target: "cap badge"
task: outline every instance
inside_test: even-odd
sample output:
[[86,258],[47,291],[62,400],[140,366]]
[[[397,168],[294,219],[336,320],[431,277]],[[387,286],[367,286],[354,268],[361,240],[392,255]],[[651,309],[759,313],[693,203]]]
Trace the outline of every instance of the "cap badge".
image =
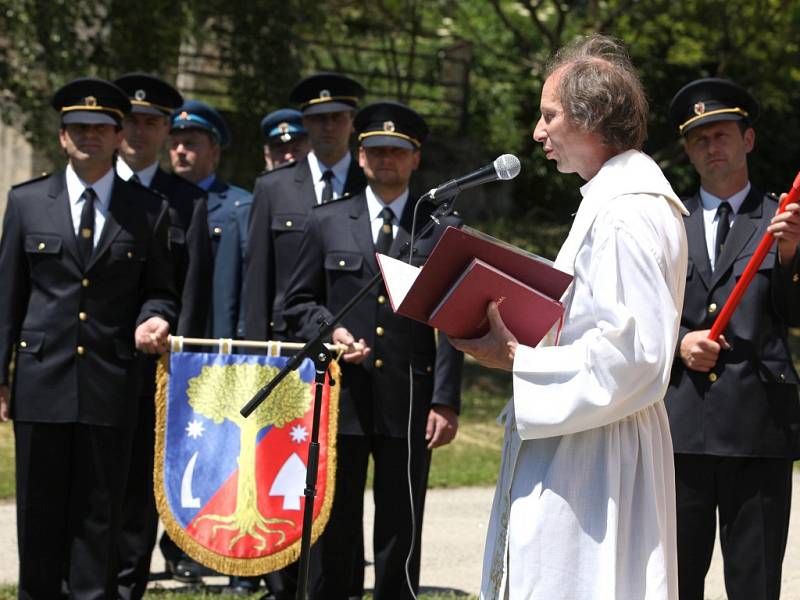
[[319,98],[323,99],[327,99],[331,98],[331,94],[330,90],[326,89],[324,89],[319,92]]
[[93,96],[87,96],[84,100],[85,105],[89,107],[93,107],[97,106],[97,101],[95,97]]
[[695,115],[701,115],[705,113],[706,109],[704,102],[699,102],[695,103],[693,108]]
[[385,121],[383,124],[383,131],[388,132],[395,132],[395,124],[391,121]]
[[146,92],[143,89],[139,89],[135,91],[134,96],[136,100],[141,101],[145,100],[146,96]]
[[189,119],[189,115],[187,111],[182,111],[179,115],[179,119],[183,120],[187,120]]
[[289,124],[286,122],[282,122],[278,125],[278,129],[282,134],[288,133],[289,129]]

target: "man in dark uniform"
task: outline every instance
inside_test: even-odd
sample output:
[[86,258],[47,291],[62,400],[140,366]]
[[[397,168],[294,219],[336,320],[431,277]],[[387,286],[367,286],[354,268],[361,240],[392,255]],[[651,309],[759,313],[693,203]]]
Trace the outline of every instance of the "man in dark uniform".
[[[129,96],[133,108],[123,121],[123,137],[116,166],[118,175],[125,180],[132,180],[162,194],[169,204],[170,225],[169,232],[170,251],[175,267],[175,287],[182,298],[177,330],[178,335],[200,337],[204,335],[211,299],[212,259],[207,217],[205,192],[185,179],[161,169],[157,160],[170,132],[172,111],[182,105],[184,99],[173,86],[151,75],[132,72],[113,81]],[[141,412],[134,439],[124,506],[124,519],[120,541],[120,561],[118,567],[118,597],[125,600],[142,598],[148,579],[151,555],[156,541],[158,519],[153,488],[155,410],[154,406],[156,362],[153,357],[140,357],[142,383],[140,400]]]
[[166,350],[169,331],[177,319],[178,303],[168,245],[169,209],[160,196],[115,176],[112,159],[121,139],[121,121],[131,106],[125,93],[108,81],[87,78],[73,81],[56,92],[52,104],[61,114],[60,142],[69,162],[64,171],[14,187],[9,195],[0,250],[0,396],[0,413],[6,413],[11,353],[16,349],[11,415],[15,422],[18,539],[20,560],[19,598],[59,598],[65,583],[71,598],[116,598],[115,565],[130,449],[138,414],[138,366],[135,349],[152,354]]
[[282,315],[284,295],[297,256],[300,241],[311,207],[344,195],[361,191],[366,184],[363,173],[349,151],[353,115],[358,101],[364,94],[364,89],[359,83],[347,77],[331,73],[318,73],[298,82],[289,99],[300,106],[312,149],[305,159],[267,173],[258,178],[255,186],[245,273],[245,330],[248,340],[287,340],[286,326]]
[[[300,81],[291,92],[290,100],[301,108],[302,127],[306,130],[311,149],[304,158],[284,164],[260,176],[256,182],[249,228],[249,237],[245,270],[245,331],[247,339],[262,340],[288,340],[288,335],[282,313],[285,293],[298,253],[301,237],[312,207],[343,195],[361,191],[366,185],[363,173],[349,150],[353,116],[359,100],[365,93],[364,88],[351,78],[333,73],[317,73]],[[294,598],[297,573],[297,562],[267,577],[268,586],[279,599]],[[353,596],[361,596],[363,587],[361,580],[353,582]]]
[[223,149],[231,142],[231,134],[223,117],[212,107],[197,100],[188,100],[173,113],[170,136],[170,159],[175,172],[208,192],[208,221],[213,257],[213,283],[211,317],[207,327],[207,334],[214,338],[242,338],[244,325],[242,299],[243,268],[247,237],[247,227],[252,198],[250,192],[226,182],[216,173]]
[[[314,600],[345,600],[350,592],[354,569],[362,568],[355,559],[361,545],[352,532],[360,530],[368,459],[371,454],[375,463],[374,480],[375,521],[373,539],[375,554],[375,600],[410,598],[404,567],[410,553],[409,578],[416,593],[419,581],[421,526],[431,449],[449,443],[455,436],[460,399],[460,379],[463,355],[452,347],[446,337],[428,326],[393,314],[383,286],[376,286],[334,329],[331,340],[354,348],[343,355],[337,446],[336,491],[328,525],[312,550],[310,592]],[[429,129],[418,114],[402,104],[383,102],[367,105],[356,117],[355,126],[360,142],[359,159],[369,186],[356,196],[316,207],[311,212],[286,297],[285,315],[291,333],[306,339],[318,332],[320,318],[331,319],[378,270],[375,251],[394,255],[409,239],[414,209],[408,186],[411,174],[419,166],[420,149]],[[458,225],[456,218],[446,218],[424,238],[417,240],[413,264],[423,264],[447,224]],[[407,486],[408,445],[410,453],[414,521]],[[432,208],[425,203],[419,211],[417,229],[427,220]],[[356,339],[363,345],[359,350],[352,346]],[[413,375],[413,387],[409,390],[410,371]]]
[[[792,460],[797,458],[800,415],[797,386],[798,378],[788,349],[787,326],[800,324],[800,260],[797,247],[800,240],[800,208],[793,203],[784,214],[776,216],[777,203],[752,186],[748,177],[747,157],[756,142],[753,125],[759,109],[754,97],[731,81],[713,78],[697,80],[683,87],[671,101],[670,118],[682,136],[685,152],[700,176],[700,192],[684,201],[690,213],[685,219],[689,248],[689,263],[679,342],[666,401],[675,452],[677,506],[679,583],[681,600],[703,600],[704,580],[712,555],[718,513],[727,592],[730,600],[778,599],[791,500]],[[778,242],[767,256],[720,340],[708,340],[709,330],[766,231],[773,232]]]
[[265,169],[269,171],[291,161],[297,162],[303,160],[311,148],[306,130],[303,125],[301,112],[290,108],[283,108],[270,113],[263,118],[260,125],[265,139],[264,147]]

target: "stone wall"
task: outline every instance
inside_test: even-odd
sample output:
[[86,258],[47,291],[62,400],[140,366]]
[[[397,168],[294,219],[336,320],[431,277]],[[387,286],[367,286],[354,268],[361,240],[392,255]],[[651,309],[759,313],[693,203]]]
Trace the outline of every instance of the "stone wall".
[[12,185],[28,180],[35,174],[35,162],[33,149],[19,130],[0,121],[0,218],[4,214],[8,191]]

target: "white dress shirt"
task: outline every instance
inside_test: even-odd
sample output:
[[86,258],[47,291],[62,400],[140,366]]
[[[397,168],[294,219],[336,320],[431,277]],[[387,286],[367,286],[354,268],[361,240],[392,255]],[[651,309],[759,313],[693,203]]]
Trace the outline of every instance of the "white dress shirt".
[[80,224],[80,219],[84,201],[83,193],[86,188],[92,188],[96,195],[95,208],[95,222],[93,243],[95,247],[100,238],[107,216],[112,192],[115,173],[114,168],[109,168],[108,172],[91,185],[81,180],[69,163],[66,169],[66,181],[74,232],[77,237]]
[[352,157],[349,151],[339,162],[330,167],[323,165],[312,151],[308,153],[307,157],[313,180],[317,202],[319,205],[321,202],[322,194],[325,184],[322,178],[323,173],[328,170],[333,171],[333,178],[330,180],[333,187],[333,199],[341,197],[344,192],[344,188]]
[[744,188],[726,199],[720,199],[700,187],[700,197],[703,209],[703,214],[704,226],[707,250],[712,271],[714,268],[716,257],[715,241],[718,218],[717,212],[718,208],[723,201],[727,201],[731,206],[730,223],[732,228],[736,216],[750,191],[751,185],[749,180]]
[[366,187],[366,196],[373,242],[376,243],[381,227],[383,224],[383,219],[380,214],[385,205],[390,208],[394,214],[392,225],[393,230],[392,237],[396,239],[399,221],[402,216],[409,194],[408,188],[392,202],[387,204],[374,192],[370,186]]
[[144,169],[143,170],[134,172],[128,164],[120,157],[117,158],[116,168],[118,176],[126,181],[130,180],[134,173],[138,176],[140,183],[144,186],[150,188],[152,180],[159,165],[158,160]]

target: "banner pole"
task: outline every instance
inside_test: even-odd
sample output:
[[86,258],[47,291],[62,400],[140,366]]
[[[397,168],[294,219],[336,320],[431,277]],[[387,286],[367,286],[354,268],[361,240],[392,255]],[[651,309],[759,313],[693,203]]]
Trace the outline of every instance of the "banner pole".
[[[168,339],[170,348],[175,348],[173,344],[195,346],[219,346],[221,341],[230,346],[235,347],[267,349],[276,344],[280,343],[281,349],[292,350],[300,350],[307,345],[301,342],[287,342],[225,339],[197,338],[174,336],[170,335]],[[325,344],[326,348],[333,352],[344,352],[349,348],[343,344]]]

